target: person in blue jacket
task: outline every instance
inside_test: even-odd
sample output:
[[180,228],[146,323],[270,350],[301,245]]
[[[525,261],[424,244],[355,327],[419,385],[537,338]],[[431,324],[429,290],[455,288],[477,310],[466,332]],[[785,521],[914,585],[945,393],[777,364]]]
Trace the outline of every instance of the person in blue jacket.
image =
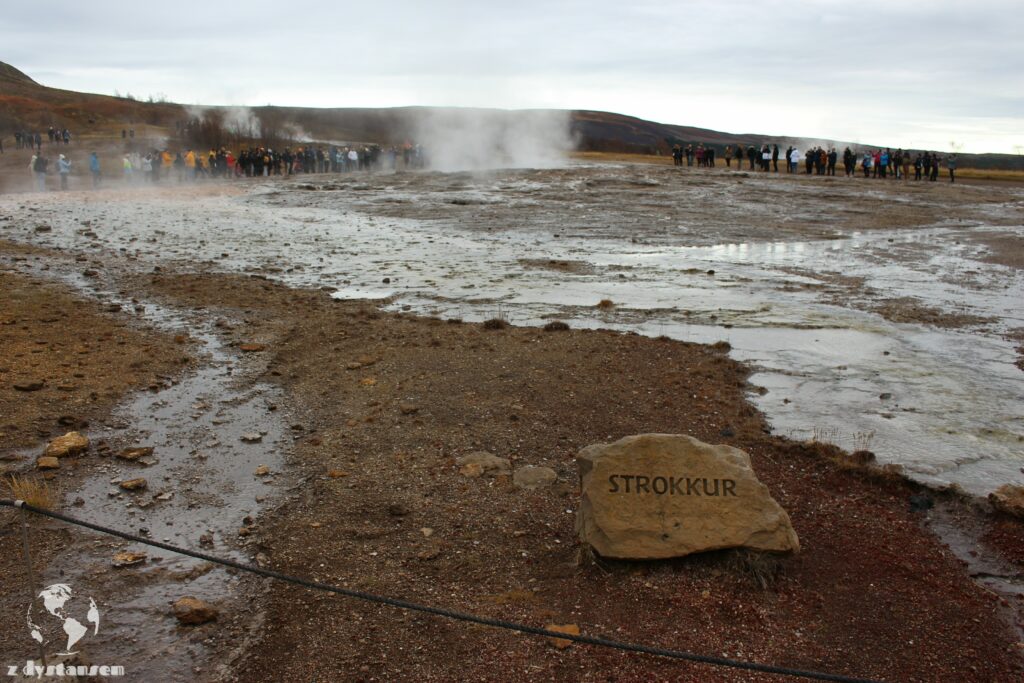
[[89,167],[92,178],[94,188],[99,187],[101,174],[100,163],[96,152],[90,152]]

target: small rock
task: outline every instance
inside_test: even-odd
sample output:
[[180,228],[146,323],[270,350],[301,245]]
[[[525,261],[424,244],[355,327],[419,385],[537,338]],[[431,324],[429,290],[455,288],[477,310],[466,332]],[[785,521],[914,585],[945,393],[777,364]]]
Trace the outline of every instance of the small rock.
[[200,536],[199,540],[200,546],[205,547],[212,547],[214,543],[213,535],[210,533],[205,533]]
[[135,447],[122,450],[117,455],[118,458],[131,461],[137,460],[143,457],[151,456],[154,452],[154,447]]
[[402,414],[405,415],[409,415],[417,413],[421,409],[417,405],[409,403],[402,403],[399,407]]
[[112,565],[116,568],[121,568],[140,564],[145,562],[148,555],[144,552],[136,552],[124,551],[114,554]]
[[44,456],[59,457],[63,457],[75,455],[85,451],[89,445],[89,439],[77,432],[68,432],[68,433],[51,441],[44,452]]
[[[574,624],[567,624],[563,625],[555,624],[549,624],[545,626],[545,630],[577,636],[581,633],[578,625]],[[553,637],[549,637],[548,640],[554,647],[560,650],[564,650],[572,645],[574,641],[566,639]]]
[[387,509],[390,515],[399,517],[408,515],[410,511],[405,505],[399,503],[395,503],[389,505]]
[[351,362],[346,365],[347,370],[354,370],[358,369],[362,367],[362,364],[358,362]]
[[422,535],[426,538],[428,538],[433,535],[434,531],[432,528],[424,527],[419,530]]
[[217,619],[219,612],[215,607],[206,602],[193,597],[183,597],[176,601],[172,607],[172,612],[180,624],[195,625],[206,623]]
[[257,432],[250,432],[241,435],[241,441],[248,443],[259,443],[263,438],[261,434]]
[[59,469],[60,465],[60,462],[58,458],[50,456],[40,456],[37,460],[36,467],[41,470]]
[[338,469],[333,469],[328,471],[327,476],[334,479],[339,478],[347,477],[348,473],[342,470]]
[[460,467],[460,474],[473,478],[484,475],[491,476],[507,475],[511,473],[511,464],[509,460],[483,451],[478,451],[459,458],[455,461]]
[[257,343],[244,343],[239,346],[241,351],[246,352],[258,352],[266,350],[266,345]]
[[1024,517],[1024,487],[1011,484],[1004,484],[995,491],[989,494],[988,499],[996,509],[1011,515],[1018,517]]
[[459,473],[464,476],[471,478],[475,478],[480,477],[483,473],[483,467],[478,463],[467,463],[460,468]]
[[23,392],[30,392],[42,389],[45,385],[45,383],[41,381],[27,381],[27,382],[14,383],[14,389]]
[[892,398],[892,394],[888,392],[884,392],[879,395],[879,399],[884,401]]
[[909,508],[911,512],[921,512],[929,510],[934,506],[934,502],[932,498],[925,493],[911,495],[909,498]]
[[260,464],[253,473],[257,476],[265,476],[270,474],[270,468],[264,464]]
[[119,482],[119,487],[125,490],[132,491],[143,490],[147,488],[148,484],[146,478],[137,478],[128,480]]
[[530,491],[548,487],[557,480],[557,473],[552,469],[547,467],[533,466],[526,466],[516,470],[513,476],[513,483],[516,488],[522,489]]
[[154,496],[154,500],[163,501],[167,501],[172,499],[175,493],[171,492],[163,492]]
[[436,547],[432,547],[417,553],[417,558],[422,561],[429,561],[437,558],[440,554],[440,549]]

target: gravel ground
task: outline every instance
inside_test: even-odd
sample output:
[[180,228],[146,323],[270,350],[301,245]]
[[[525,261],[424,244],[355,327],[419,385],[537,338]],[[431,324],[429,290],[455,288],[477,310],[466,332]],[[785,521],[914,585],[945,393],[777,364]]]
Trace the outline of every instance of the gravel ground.
[[[264,348],[246,354],[255,377],[283,388],[293,436],[285,477],[299,483],[281,505],[249,526],[246,551],[279,572],[532,625],[576,624],[583,633],[707,654],[896,681],[1012,681],[1022,677],[1020,609],[975,583],[963,562],[928,530],[928,512],[912,512],[908,499],[922,490],[898,477],[856,468],[834,447],[778,439],[746,398],[748,369],[728,357],[728,349],[602,330],[546,331],[379,312],[371,302],[333,300],[323,291],[288,288],[260,277],[164,269],[121,273],[118,287],[136,297],[238,322],[218,332],[231,344],[257,339]],[[598,680],[771,681],[779,678],[574,646],[561,651],[546,641],[249,580],[248,605],[227,601],[217,623],[179,630],[183,643],[203,641],[215,655],[192,672],[197,680]],[[578,486],[573,456],[584,446],[642,432],[683,433],[745,449],[775,498],[789,511],[803,548],[797,557],[765,559],[725,551],[668,562],[611,562],[580,557],[573,528]],[[183,368],[188,348],[64,287],[1,270],[0,455],[10,457],[64,431],[67,420],[100,420],[127,391],[167,381]],[[0,650],[23,656],[26,637],[16,516],[3,512],[0,534],[5,581],[0,586]],[[931,494],[958,508],[980,528],[974,552],[993,555],[1024,572],[1024,528],[1018,520],[987,516],[949,494]],[[533,492],[518,490],[507,480],[461,476],[455,458],[480,449],[511,460],[514,466],[545,465],[559,474],[553,487]],[[44,523],[33,537],[36,558],[76,538],[75,532]],[[495,223],[508,218],[490,204],[456,204],[466,222]],[[93,452],[61,469],[55,486],[88,476],[100,458]],[[399,207],[365,207],[369,213],[434,218],[413,203]],[[878,228],[918,221],[912,207],[883,215]],[[637,185],[595,187],[615,213],[615,194],[637,193]],[[782,235],[795,228],[781,208],[765,220]],[[952,195],[918,219],[924,224],[956,208]],[[4,259],[36,258],[31,249],[3,244]],[[28,467],[30,458],[5,462],[11,471]],[[13,385],[38,381],[44,388],[22,392]],[[117,595],[118,582],[110,580],[103,595]]]

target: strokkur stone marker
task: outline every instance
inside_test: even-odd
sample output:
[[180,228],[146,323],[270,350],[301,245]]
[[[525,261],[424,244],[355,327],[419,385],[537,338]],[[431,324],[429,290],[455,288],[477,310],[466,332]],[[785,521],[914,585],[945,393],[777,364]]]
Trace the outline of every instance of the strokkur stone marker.
[[610,444],[596,444],[585,448],[576,456],[581,478],[581,502],[576,527],[582,542],[604,557],[628,559],[654,559],[684,556],[698,552],[737,547],[776,552],[798,552],[800,544],[786,512],[779,506],[753,472],[748,454],[727,445],[709,445],[686,435],[644,434],[626,437]]

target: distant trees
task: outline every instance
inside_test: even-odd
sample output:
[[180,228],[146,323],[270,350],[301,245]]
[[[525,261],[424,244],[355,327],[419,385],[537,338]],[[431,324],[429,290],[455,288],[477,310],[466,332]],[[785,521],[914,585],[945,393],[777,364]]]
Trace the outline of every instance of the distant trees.
[[284,128],[286,121],[285,113],[276,107],[268,106],[259,109],[256,115],[258,119],[260,131],[260,137],[263,145],[271,148],[278,147],[282,137],[287,134]]
[[200,114],[193,116],[178,126],[178,136],[181,142],[186,146],[205,149],[215,149],[230,144],[229,135],[225,125],[225,118],[224,111],[218,108],[204,109]]

